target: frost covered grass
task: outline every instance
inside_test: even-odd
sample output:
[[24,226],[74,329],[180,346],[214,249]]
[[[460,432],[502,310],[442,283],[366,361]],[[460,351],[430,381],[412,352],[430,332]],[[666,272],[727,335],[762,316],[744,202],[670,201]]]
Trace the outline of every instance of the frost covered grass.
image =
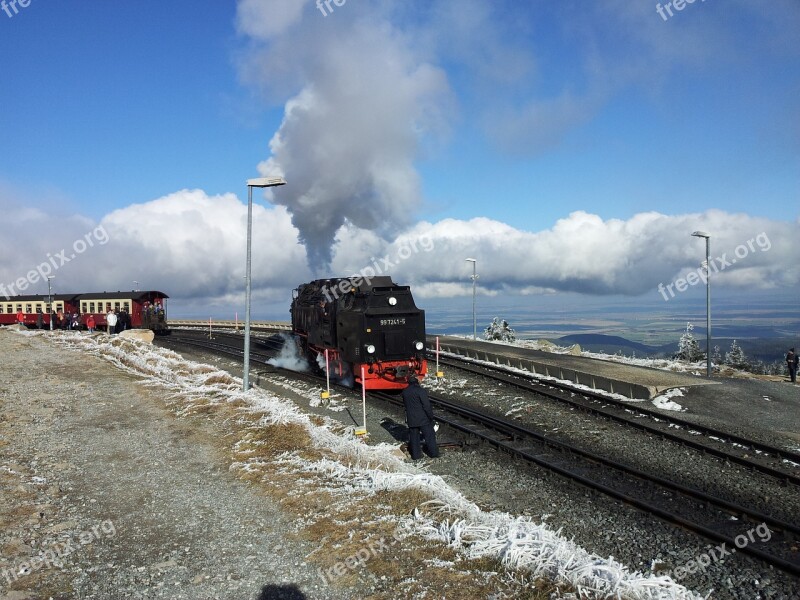
[[513,342],[494,340],[480,340],[485,342],[519,347],[557,354],[569,354],[632,365],[676,372],[682,372],[699,375],[705,372],[706,365],[705,361],[689,362],[673,359],[638,358],[615,354],[600,353],[581,350],[579,346],[562,347],[545,340],[532,340],[518,339]]
[[701,598],[670,579],[632,571],[616,561],[591,554],[543,524],[502,512],[482,510],[441,478],[400,460],[391,444],[365,445],[353,435],[353,430],[326,418],[304,415],[293,402],[257,388],[242,393],[241,380],[215,367],[192,362],[171,351],[115,337],[69,333],[22,332],[26,335],[42,336],[62,346],[95,355],[140,378],[148,386],[165,392],[164,400],[179,418],[211,420],[220,431],[220,446],[230,453],[231,470],[260,487],[295,517],[296,535],[317,545],[311,557],[323,570],[334,569],[364,548],[383,542],[387,550],[375,553],[358,568],[346,569],[330,585],[347,585],[364,580],[382,591],[373,598],[388,598],[433,595],[437,597],[598,598],[685,600]]

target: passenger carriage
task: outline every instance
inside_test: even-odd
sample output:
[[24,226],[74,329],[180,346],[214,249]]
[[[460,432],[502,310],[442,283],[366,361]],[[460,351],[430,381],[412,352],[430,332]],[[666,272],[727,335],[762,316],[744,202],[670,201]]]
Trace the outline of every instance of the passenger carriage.
[[168,332],[167,317],[167,295],[159,291],[136,291],[124,292],[110,292],[79,294],[53,294],[52,299],[46,295],[35,295],[0,297],[0,325],[9,325],[17,323],[18,312],[23,311],[24,325],[34,328],[38,326],[40,311],[42,327],[50,329],[51,309],[64,316],[78,313],[81,330],[86,328],[86,321],[90,315],[94,316],[97,330],[107,328],[106,316],[109,311],[126,312],[130,315],[130,328],[145,328],[152,329],[158,333]]

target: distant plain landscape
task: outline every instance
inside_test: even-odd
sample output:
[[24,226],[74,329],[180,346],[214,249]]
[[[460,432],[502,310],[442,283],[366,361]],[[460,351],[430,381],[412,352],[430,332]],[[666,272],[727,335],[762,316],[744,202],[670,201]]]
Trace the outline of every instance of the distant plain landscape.
[[[530,297],[514,302],[502,301],[498,298],[478,298],[477,319],[479,337],[494,316],[507,320],[520,339],[546,339],[561,345],[580,344],[583,350],[641,357],[669,357],[677,351],[678,341],[688,322],[694,326],[693,334],[702,348],[706,346],[706,305],[704,296],[668,303],[639,298],[619,298],[590,301],[576,295],[560,295],[556,297]],[[789,346],[800,346],[800,309],[794,298],[778,296],[728,297],[721,295],[719,300],[712,300],[712,348],[718,345],[723,355],[735,339],[748,357],[769,363],[783,358]],[[428,333],[458,334],[472,334],[472,302],[459,299],[455,301],[424,301],[419,303],[427,309],[426,317]]]

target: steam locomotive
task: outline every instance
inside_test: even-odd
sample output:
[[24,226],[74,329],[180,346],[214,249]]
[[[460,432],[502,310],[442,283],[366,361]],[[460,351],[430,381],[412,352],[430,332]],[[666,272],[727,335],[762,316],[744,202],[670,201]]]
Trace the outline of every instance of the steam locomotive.
[[422,378],[428,372],[425,357],[425,313],[416,306],[409,287],[395,285],[388,275],[369,278],[354,277],[316,280],[299,286],[294,292],[291,307],[292,329],[301,350],[312,365],[325,366],[327,349],[327,367],[333,378],[346,381],[352,376],[353,383],[361,385],[363,379],[367,389],[404,389],[408,384],[408,378],[412,375]]

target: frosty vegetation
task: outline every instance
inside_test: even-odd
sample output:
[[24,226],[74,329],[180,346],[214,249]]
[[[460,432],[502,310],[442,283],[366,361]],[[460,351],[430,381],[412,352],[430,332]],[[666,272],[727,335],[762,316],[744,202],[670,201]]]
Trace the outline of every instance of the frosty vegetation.
[[510,342],[514,342],[516,339],[515,331],[509,325],[507,321],[498,317],[494,317],[491,323],[484,329],[484,339],[488,340]]
[[[767,364],[760,360],[749,360],[735,339],[733,341],[729,351],[725,352],[724,359],[719,345],[714,346],[711,357],[712,363],[718,370],[722,365],[738,370],[758,374],[781,375],[785,373],[785,366],[782,360]],[[706,360],[706,354],[700,347],[693,333],[694,326],[688,322],[686,328],[678,343],[678,349],[673,358],[687,362],[697,362]]]

